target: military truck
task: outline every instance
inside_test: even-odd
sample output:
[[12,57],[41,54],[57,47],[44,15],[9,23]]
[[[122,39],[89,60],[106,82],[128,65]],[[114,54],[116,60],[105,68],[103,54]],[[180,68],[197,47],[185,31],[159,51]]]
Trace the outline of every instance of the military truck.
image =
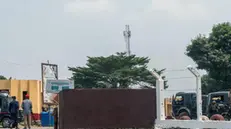
[[215,102],[218,106],[218,108],[216,114],[220,114],[224,116],[226,118],[224,119],[230,120],[230,116],[231,114],[229,113],[230,111],[230,105],[231,107],[230,102],[231,102],[230,97],[231,97],[230,95],[230,91],[221,91],[217,92],[213,92],[208,94],[208,98],[207,111],[208,116],[211,117],[214,113],[213,114],[210,110],[211,107],[209,106],[213,103],[212,102],[216,101]]
[[[175,117],[179,117],[185,115],[189,116],[192,119],[196,119],[197,117],[197,111],[196,92],[178,92],[177,94],[176,92],[174,99],[172,101],[172,106],[173,116]],[[202,98],[202,110],[203,114],[206,114],[207,106],[207,95],[203,95]]]

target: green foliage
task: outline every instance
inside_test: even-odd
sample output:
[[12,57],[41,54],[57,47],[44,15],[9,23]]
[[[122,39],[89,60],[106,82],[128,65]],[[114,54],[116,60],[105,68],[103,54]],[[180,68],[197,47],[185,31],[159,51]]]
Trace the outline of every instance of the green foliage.
[[208,93],[222,90],[222,87],[218,85],[217,84],[216,80],[212,78],[208,75],[203,75],[201,80],[202,88],[202,94],[208,94]]
[[0,80],[7,80],[7,78],[2,75],[0,75]]
[[212,31],[207,37],[204,35],[200,35],[193,39],[191,44],[187,46],[186,53],[186,54],[194,60],[198,66],[199,69],[203,69],[207,71],[208,75],[205,75],[202,79],[203,92],[206,93],[212,91],[225,90],[231,88],[231,62],[230,64],[231,58],[231,27],[230,23],[227,22],[225,23],[218,24],[213,26]]
[[111,55],[107,57],[88,57],[88,59],[85,67],[69,67],[69,70],[72,71],[73,75],[72,79],[74,80],[76,89],[77,88],[129,88],[130,85],[135,85],[141,83],[139,82],[144,82],[148,85],[151,86],[155,86],[156,82],[155,83],[156,80],[147,69],[147,63],[148,65],[150,59],[147,57],[138,57],[134,55],[128,56],[124,53],[116,53],[115,55]]

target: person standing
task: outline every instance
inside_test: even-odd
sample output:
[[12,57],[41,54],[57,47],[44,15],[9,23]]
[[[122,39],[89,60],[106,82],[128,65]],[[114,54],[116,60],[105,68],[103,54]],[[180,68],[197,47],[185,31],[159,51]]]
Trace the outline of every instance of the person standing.
[[219,114],[219,107],[217,103],[215,102],[217,101],[212,101],[212,102],[209,106],[209,112],[210,116],[209,114],[210,117],[215,114]]
[[32,103],[29,99],[29,95],[28,94],[24,97],[27,99],[23,100],[22,105],[23,112],[24,118],[24,129],[27,129],[27,127],[30,129],[31,129],[31,121],[32,107]]
[[52,114],[54,117],[54,129],[58,129],[58,106],[56,105],[54,109]]
[[10,102],[9,106],[9,110],[11,117],[12,121],[10,125],[11,125],[11,128],[14,127],[17,129],[18,129],[18,118],[19,104],[17,100],[16,102],[16,97],[14,96],[12,96],[13,101],[11,102]]

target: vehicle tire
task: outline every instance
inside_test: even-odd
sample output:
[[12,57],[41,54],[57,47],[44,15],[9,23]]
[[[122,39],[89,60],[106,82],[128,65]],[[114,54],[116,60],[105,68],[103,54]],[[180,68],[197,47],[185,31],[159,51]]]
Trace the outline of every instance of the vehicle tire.
[[173,119],[175,118],[171,116],[167,116],[166,119],[169,120]]
[[6,117],[2,119],[2,127],[5,128],[9,128],[10,127],[10,123],[11,121],[9,117]]
[[190,120],[192,119],[188,116],[182,116],[181,115],[180,120]]
[[189,113],[187,111],[183,111],[179,113],[179,117],[185,116],[189,116]]
[[223,116],[219,114],[215,114],[211,116],[210,120],[219,121],[224,121],[225,120]]

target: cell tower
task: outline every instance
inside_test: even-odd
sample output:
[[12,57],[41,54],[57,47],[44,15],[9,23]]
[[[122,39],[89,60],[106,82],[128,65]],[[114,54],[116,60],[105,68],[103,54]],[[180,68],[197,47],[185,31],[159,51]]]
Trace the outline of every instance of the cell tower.
[[125,40],[126,44],[126,48],[128,56],[130,56],[131,52],[130,48],[130,44],[131,32],[129,28],[129,25],[125,25],[125,31],[123,31],[123,33]]

